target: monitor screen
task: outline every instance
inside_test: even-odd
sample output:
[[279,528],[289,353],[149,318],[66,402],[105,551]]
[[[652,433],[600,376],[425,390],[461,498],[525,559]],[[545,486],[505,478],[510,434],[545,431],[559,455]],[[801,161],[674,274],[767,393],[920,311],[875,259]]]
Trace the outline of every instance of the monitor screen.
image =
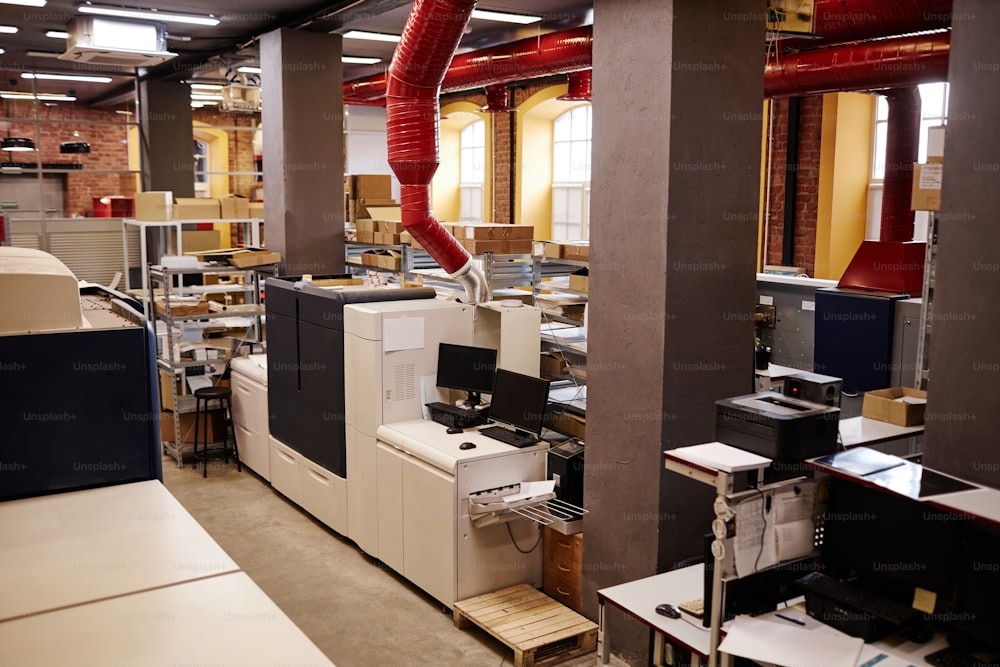
[[493,392],[498,350],[445,343],[440,343],[437,370],[437,386],[465,391],[476,394]]
[[909,604],[916,587],[932,591],[943,601],[953,599],[956,583],[956,565],[961,557],[962,522],[955,516],[933,509],[918,501],[889,492],[834,478],[830,480],[829,495],[824,523],[822,558],[835,576],[855,575],[878,586],[887,595],[895,592]]
[[537,435],[541,434],[548,398],[550,383],[546,380],[513,372],[503,369],[497,369],[495,386],[490,407],[490,418],[494,420]]

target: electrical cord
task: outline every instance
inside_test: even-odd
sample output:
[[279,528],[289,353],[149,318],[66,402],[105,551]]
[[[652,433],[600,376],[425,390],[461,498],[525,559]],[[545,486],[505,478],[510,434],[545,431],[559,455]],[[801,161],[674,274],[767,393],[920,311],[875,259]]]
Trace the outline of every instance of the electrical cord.
[[517,543],[511,528],[510,522],[506,522],[507,530],[512,543],[516,550],[522,554],[528,554],[533,552],[541,542],[542,536],[541,526],[538,527],[538,536],[533,546],[527,550],[523,550]]
[[757,488],[756,490],[760,496],[761,500],[761,504],[760,508],[762,521],[759,550],[754,563],[753,573],[757,573],[760,559],[763,551],[767,525],[765,507],[766,501],[764,493],[761,489]]

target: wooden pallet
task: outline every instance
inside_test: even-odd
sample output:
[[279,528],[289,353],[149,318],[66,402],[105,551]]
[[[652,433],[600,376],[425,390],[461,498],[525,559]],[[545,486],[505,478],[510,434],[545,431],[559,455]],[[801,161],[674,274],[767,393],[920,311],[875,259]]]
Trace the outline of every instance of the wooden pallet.
[[555,664],[570,658],[595,651],[598,625],[525,583],[455,603],[453,609],[454,624],[459,628],[466,628],[473,624],[481,628],[513,650],[515,655],[515,667],[529,667]]

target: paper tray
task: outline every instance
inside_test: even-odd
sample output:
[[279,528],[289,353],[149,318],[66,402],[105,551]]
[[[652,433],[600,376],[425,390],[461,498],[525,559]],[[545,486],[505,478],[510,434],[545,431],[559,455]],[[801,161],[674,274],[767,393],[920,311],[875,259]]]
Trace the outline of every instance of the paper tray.
[[527,519],[542,525],[550,525],[555,529],[565,534],[580,532],[581,519],[587,510],[558,499],[552,494],[545,494],[525,500],[508,503],[503,502],[484,504],[470,503],[470,517],[477,528],[519,519]]

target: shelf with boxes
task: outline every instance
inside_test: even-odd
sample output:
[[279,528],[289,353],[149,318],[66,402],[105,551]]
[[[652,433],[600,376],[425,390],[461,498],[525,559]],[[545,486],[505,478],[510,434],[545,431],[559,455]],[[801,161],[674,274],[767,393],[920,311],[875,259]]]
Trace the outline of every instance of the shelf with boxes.
[[[264,277],[273,273],[273,267],[236,268],[199,262],[196,268],[175,268],[153,265],[148,270],[148,294],[152,297],[151,317],[157,336],[157,364],[160,376],[161,412],[161,436],[164,451],[182,467],[186,459],[192,459],[196,403],[193,394],[194,389],[220,384],[230,359],[238,348],[246,344],[260,343],[263,339],[261,293]],[[219,447],[225,434],[223,420],[211,415],[208,419],[209,447]],[[184,284],[193,279],[201,284]]]

